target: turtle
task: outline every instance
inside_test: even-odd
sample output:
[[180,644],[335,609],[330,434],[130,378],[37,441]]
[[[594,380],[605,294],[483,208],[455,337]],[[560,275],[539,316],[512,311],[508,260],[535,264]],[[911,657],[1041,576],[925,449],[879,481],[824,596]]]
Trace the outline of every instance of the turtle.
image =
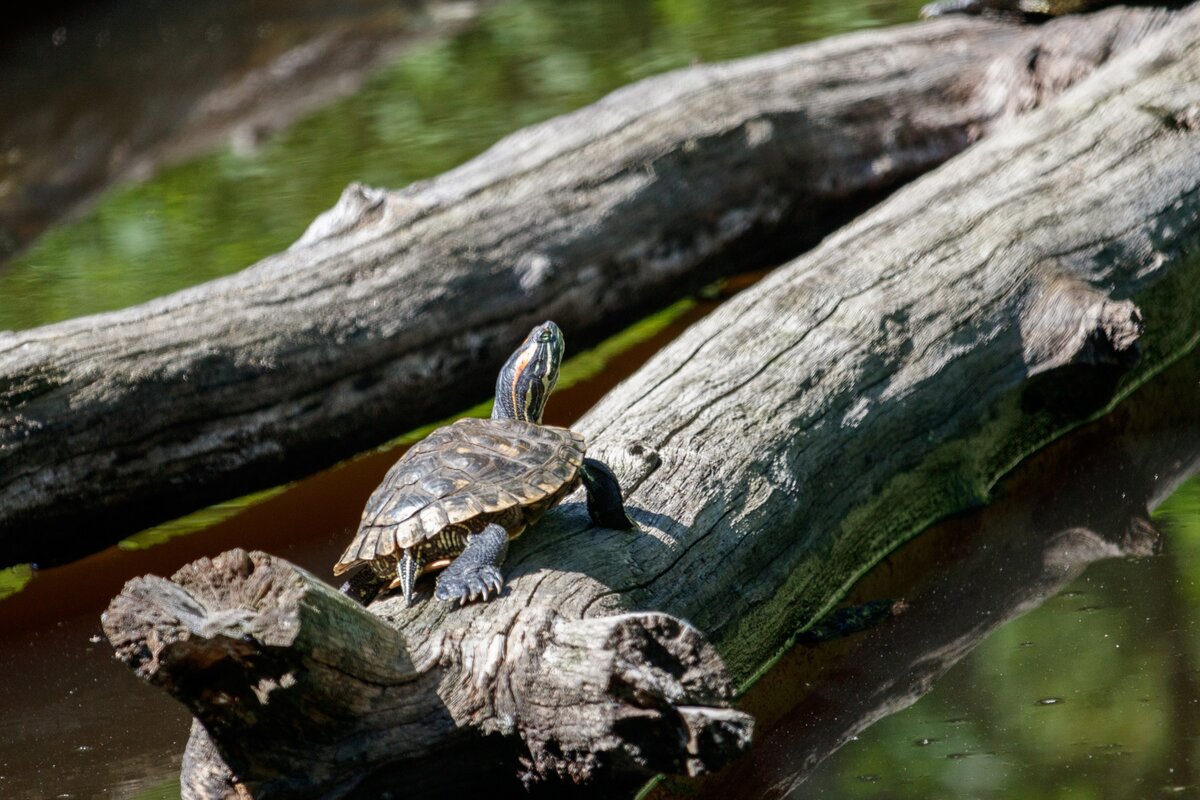
[[332,570],[338,576],[362,564],[362,568],[341,589],[365,603],[383,591],[401,588],[407,605],[413,604],[417,579],[424,573],[440,570],[434,592],[436,599],[461,603],[500,595],[505,581],[500,570],[510,542],[581,484],[586,488],[589,517],[596,526],[627,530],[637,527],[625,511],[619,482],[606,463],[587,457],[585,436],[569,429],[541,424],[545,404],[557,381],[565,347],[563,333],[553,321],[536,325],[503,366],[496,381],[496,395],[490,419],[464,418],[436,430],[411,448],[393,465],[367,502],[357,533]]

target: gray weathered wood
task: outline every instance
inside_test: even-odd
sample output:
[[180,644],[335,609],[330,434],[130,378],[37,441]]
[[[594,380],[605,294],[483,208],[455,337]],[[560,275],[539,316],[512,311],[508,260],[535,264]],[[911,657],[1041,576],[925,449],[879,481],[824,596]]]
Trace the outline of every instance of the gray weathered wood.
[[332,797],[358,790],[366,772],[348,766],[405,763],[405,790],[421,796],[446,793],[465,784],[478,790],[492,777],[484,767],[448,777],[445,750],[456,745],[461,750],[478,738],[470,721],[485,706],[504,732],[522,734],[530,778],[585,782],[601,771],[611,780],[645,777],[659,771],[698,774],[718,768],[749,745],[752,719],[725,706],[733,691],[716,651],[692,627],[662,614],[642,613],[570,620],[544,609],[537,627],[522,627],[518,636],[496,631],[472,643],[467,663],[456,663],[462,642],[435,632],[409,639],[311,575],[269,555],[238,550],[187,565],[169,581],[151,576],[130,581],[105,614],[104,626],[120,658],[188,705],[198,718],[184,763],[185,796]]
[[123,311],[0,336],[0,564],[23,560],[48,563],[103,546],[131,530],[215,501],[295,478],[484,398],[510,345],[537,320],[554,317],[578,349],[716,276],[797,251],[894,186],[940,163],[1019,113],[1037,106],[1172,18],[1168,12],[1119,9],[1031,29],[995,21],[957,18],[846,36],[727,64],[702,65],[643,81],[578,112],[519,132],[455,171],[392,193],[354,185],[293,247],[238,274]]
[[[394,596],[375,601],[371,611],[394,626],[412,663],[438,666],[412,686],[409,704],[454,707],[454,722],[487,734],[519,733],[537,745],[528,727],[545,709],[526,709],[509,686],[524,686],[549,630],[635,612],[687,619],[716,645],[735,683],[745,685],[807,624],[825,612],[860,574],[931,521],[984,502],[996,480],[1018,460],[1099,410],[1196,344],[1200,263],[1200,11],[1198,7],[1052,104],[913,184],[701,321],[605,398],[577,426],[622,480],[639,534],[591,530],[581,502],[567,502],[513,546],[507,561],[508,589],[495,601],[458,610],[432,600],[425,584],[413,609]],[[177,591],[158,581],[152,597],[114,601],[126,621],[107,630],[130,665],[143,670],[161,637],[137,633],[158,624],[157,608]],[[345,770],[406,779],[405,769],[353,760],[346,752]],[[231,765],[245,738],[207,726]],[[550,767],[530,765],[532,775],[590,768],[567,753]],[[175,677],[175,686],[206,686],[206,672],[198,670]],[[365,613],[346,620],[370,631],[382,627]],[[189,706],[219,717],[224,712],[191,698]]]
[[1193,7],[1179,25],[1110,65],[1042,110],[917,181],[693,327],[587,415],[578,426],[625,479],[634,476],[634,502],[661,515],[654,540],[643,538],[624,559],[633,569],[599,573],[596,594],[573,591],[590,613],[610,613],[616,605],[653,608],[686,617],[715,640],[737,680],[748,680],[800,624],[821,615],[876,560],[931,521],[985,502],[997,478],[1028,453],[1101,409],[1197,342],[1200,296],[1193,290],[1200,266],[1200,10]]

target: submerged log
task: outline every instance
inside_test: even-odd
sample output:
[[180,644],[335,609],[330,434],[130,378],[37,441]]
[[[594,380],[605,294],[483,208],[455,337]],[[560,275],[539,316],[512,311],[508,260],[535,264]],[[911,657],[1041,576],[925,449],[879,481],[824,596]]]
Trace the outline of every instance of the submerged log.
[[[686,619],[716,647],[735,685],[744,686],[805,626],[821,616],[863,572],[931,521],[985,502],[996,481],[1020,459],[1115,401],[1197,342],[1200,300],[1200,7],[1050,105],[921,179],[698,323],[608,396],[576,425],[621,478],[639,533],[590,530],[582,502],[567,502],[511,548],[506,593],[489,603],[454,610],[421,588],[414,608],[388,596],[363,612],[338,604],[338,636],[378,641],[353,669],[370,674],[377,656],[418,676],[404,683],[372,685],[380,730],[413,737],[407,749],[376,758],[354,743],[363,723],[350,704],[338,712],[318,697],[306,721],[306,682],[283,686],[289,663],[340,661],[339,643],[326,647],[321,616],[290,611],[330,594],[276,560],[254,562],[250,574],[231,579],[228,564],[247,563],[238,553],[187,567],[174,583],[152,578],[134,580],[109,608],[104,627],[126,663],[188,704],[198,717],[184,781],[221,774],[254,797],[278,796],[274,780],[295,780],[312,763],[338,767],[307,770],[313,783],[287,791],[332,798],[359,786],[431,784],[447,779],[445,762],[405,756],[436,752],[453,762],[496,765],[495,741],[510,743],[507,770],[523,754],[530,780],[602,781],[626,768],[712,766],[739,746],[747,723],[719,709],[724,673],[689,683],[686,665],[716,669],[707,646],[678,620]],[[549,661],[562,647],[612,649],[611,624],[635,619],[637,645],[627,660],[597,655],[606,698],[653,711],[626,725],[621,713],[587,729],[591,750],[553,726],[572,725],[574,711],[541,702],[527,676],[554,674],[551,686],[596,691]],[[230,601],[260,595],[258,572],[294,587],[289,602]],[[253,732],[277,714],[279,726],[302,724],[274,753]],[[671,731],[666,754],[644,751],[646,730]],[[596,625],[596,638],[564,645],[564,633]],[[286,639],[274,639],[275,618],[294,620]],[[277,764],[305,765],[280,776]]]
[[0,565],[21,561],[52,563],[105,545],[134,529],[204,505],[300,476],[484,398],[508,349],[536,320],[556,318],[577,348],[721,275],[798,251],[895,186],[935,166],[1020,113],[1039,105],[1173,18],[1168,11],[1118,9],[1031,28],[996,21],[957,18],[846,36],[727,64],[701,65],[641,82],[577,112],[519,132],[457,170],[393,193],[355,185],[292,247],[238,274],[136,307],[0,337]]

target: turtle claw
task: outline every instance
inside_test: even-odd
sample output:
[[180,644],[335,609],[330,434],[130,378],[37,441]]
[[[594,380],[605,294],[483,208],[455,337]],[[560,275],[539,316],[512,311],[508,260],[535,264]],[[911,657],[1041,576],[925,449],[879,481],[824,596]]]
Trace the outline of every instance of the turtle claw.
[[461,606],[480,598],[484,601],[499,595],[503,586],[503,580],[498,569],[491,565],[482,565],[454,575],[448,568],[439,578],[435,590],[435,597],[440,600],[456,602]]

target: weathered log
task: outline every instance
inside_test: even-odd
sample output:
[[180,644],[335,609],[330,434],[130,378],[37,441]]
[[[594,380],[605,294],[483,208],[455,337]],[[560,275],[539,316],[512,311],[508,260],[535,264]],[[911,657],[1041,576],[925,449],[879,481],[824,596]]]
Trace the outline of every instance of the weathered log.
[[922,7],[920,14],[923,19],[953,13],[1011,15],[1036,21],[1051,16],[1082,13],[1115,4],[1110,0],[939,0]]
[[[693,327],[579,422],[603,458],[636,486],[635,502],[662,515],[656,540],[670,543],[665,554],[643,537],[623,559],[635,567],[594,575],[607,588],[583,602],[590,612],[610,613],[621,604],[684,616],[714,640],[737,681],[747,680],[800,625],[820,616],[858,576],[908,536],[938,518],[984,503],[1000,474],[1044,443],[1101,410],[1197,342],[1200,295],[1193,289],[1200,266],[1200,127],[1192,122],[1200,105],[1200,9],[1193,8],[1170,30],[1119,59],[1052,104],[917,181]],[[637,469],[638,454],[655,453],[655,469]],[[1105,377],[1081,382],[1081,371]]]
[[520,132],[456,171],[393,193],[354,185],[293,247],[239,274],[126,310],[0,336],[0,564],[24,561],[50,563],[107,544],[129,531],[211,502],[295,478],[484,398],[506,352],[532,323],[549,316],[561,323],[575,347],[585,346],[716,276],[798,251],[894,186],[944,161],[1004,121],[1043,102],[1172,18],[1169,12],[1120,9],[1031,29],[994,21],[958,18],[847,36],[727,64],[697,66],[641,82],[578,112]]
[[169,581],[152,576],[130,581],[105,615],[104,624],[120,658],[135,666],[139,676],[168,690],[187,705],[204,724],[195,729],[185,761],[184,780],[189,796],[328,797],[362,790],[363,772],[347,769],[347,760],[372,765],[408,762],[404,791],[429,796],[482,785],[486,769],[468,770],[458,779],[439,753],[460,740],[474,737],[470,723],[486,706],[500,732],[521,732],[531,775],[584,782],[601,769],[611,779],[643,777],[658,771],[698,774],[719,767],[748,744],[752,722],[747,715],[724,707],[733,691],[716,652],[695,629],[661,613],[628,613],[609,617],[567,619],[540,608],[538,622],[478,639],[435,630],[410,639],[309,574],[270,555],[237,550],[187,565]]
[[759,717],[753,751],[728,770],[704,780],[701,787],[665,782],[650,796],[654,800],[677,797],[717,799],[739,796],[768,799],[792,796],[823,760],[879,719],[902,710],[926,694],[948,670],[996,630],[1055,595],[1098,559],[1151,556],[1162,542],[1149,514],[1200,468],[1200,405],[1180,401],[1194,395],[1200,376],[1200,352],[1195,351],[1146,386],[1101,421],[1068,435],[1020,466],[1014,476],[1005,479],[1000,499],[986,508],[945,521],[888,558],[888,570],[875,572],[853,592],[860,597],[905,596],[906,612],[870,633],[819,651],[797,647],[775,666],[768,686],[754,686],[738,703]]
[[[601,402],[577,426],[621,478],[641,535],[590,530],[581,502],[561,506],[509,551],[507,592],[491,603],[458,609],[431,600],[426,586],[412,609],[393,596],[374,602],[372,612],[394,625],[413,664],[438,666],[409,686],[406,705],[451,710],[455,724],[490,734],[525,733],[525,746],[537,749],[526,725],[542,711],[520,707],[509,676],[529,675],[548,630],[647,609],[690,621],[716,645],[736,684],[745,685],[805,625],[822,615],[860,574],[932,520],[980,504],[1011,465],[1136,386],[1197,342],[1200,299],[1200,126],[1191,123],[1200,107],[1200,8],[1196,8],[1056,102],[921,179],[698,323]],[[145,670],[163,644],[156,611],[176,590],[158,581],[135,584],[113,604],[105,628],[131,666]],[[248,785],[264,786],[273,775],[243,772],[245,737],[218,724],[224,711],[193,694],[210,679],[198,668],[173,678],[174,690],[197,712],[220,757]],[[1065,404],[1025,402],[1033,382],[1076,384],[1079,369],[1116,373]],[[397,782],[427,779],[422,762],[389,768],[339,752],[345,775],[394,775]],[[587,760],[549,754],[550,769],[534,760],[529,773],[592,774]],[[318,757],[296,736],[289,755],[298,762]],[[258,715],[269,716],[291,688],[276,688]],[[381,627],[364,612],[345,621],[370,631]],[[424,747],[452,751],[451,733]],[[251,636],[245,660],[268,651]],[[1038,298],[1059,297],[1052,314]]]

